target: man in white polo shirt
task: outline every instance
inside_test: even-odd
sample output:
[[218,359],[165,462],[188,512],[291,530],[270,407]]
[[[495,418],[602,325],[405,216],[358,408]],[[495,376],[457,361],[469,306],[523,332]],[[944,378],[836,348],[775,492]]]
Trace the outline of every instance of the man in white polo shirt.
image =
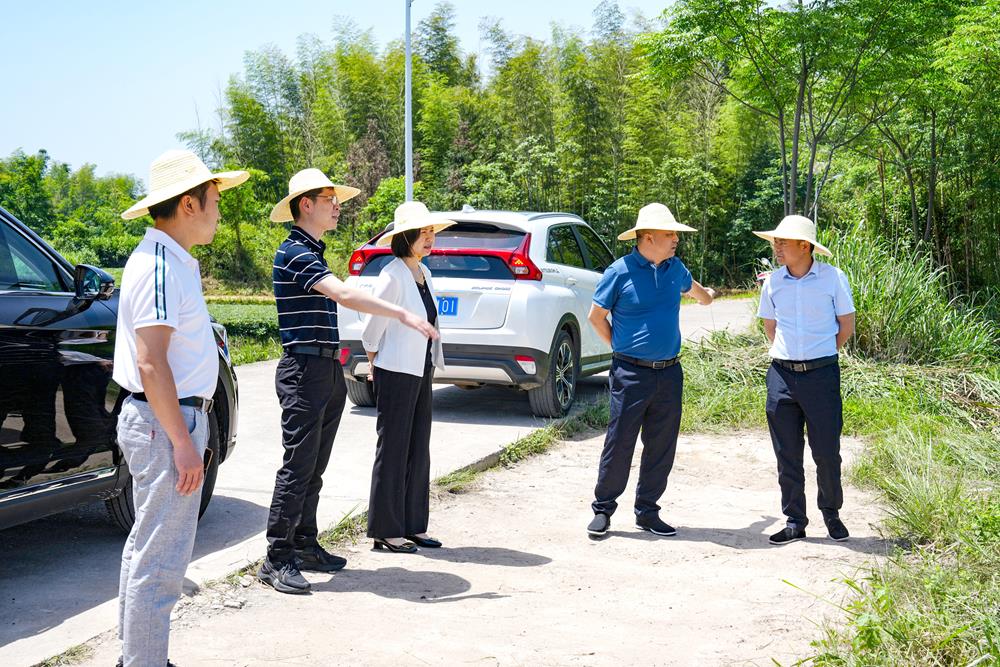
[[118,420],[118,442],[132,475],[135,521],[123,550],[119,598],[119,635],[122,641],[121,666],[168,666],[169,616],[182,590],[184,575],[193,550],[207,442],[209,412],[218,376],[218,356],[208,313],[202,293],[199,265],[189,252],[192,246],[210,244],[218,227],[220,191],[237,186],[250,176],[244,171],[213,173],[191,152],[173,150],[160,155],[150,166],[150,194],[122,214],[123,219],[134,219],[148,213],[154,222],[128,260],[121,280],[113,379],[132,395],[124,400]]
[[771,242],[776,259],[782,267],[769,276],[762,288],[758,313],[770,343],[772,362],[766,377],[767,393],[766,414],[777,463],[782,509],[787,518],[786,526],[768,539],[772,545],[782,545],[805,538],[807,524],[803,461],[805,428],[817,471],[818,503],[830,538],[837,541],[847,540],[850,534],[838,515],[843,502],[841,478],[840,437],[843,423],[838,351],[854,333],[855,309],[847,278],[839,268],[814,260],[813,252],[828,256],[833,254],[817,241],[814,223],[802,215],[785,216],[776,229],[753,234]]

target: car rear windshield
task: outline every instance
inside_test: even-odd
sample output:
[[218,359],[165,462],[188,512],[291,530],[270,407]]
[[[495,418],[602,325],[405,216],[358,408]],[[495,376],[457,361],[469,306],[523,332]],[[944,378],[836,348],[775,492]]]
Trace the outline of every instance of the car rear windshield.
[[[517,249],[524,239],[525,232],[500,228],[492,224],[462,222],[444,230],[436,236],[435,249],[465,251],[460,254],[434,254],[424,259],[425,264],[429,267],[434,277],[463,278],[498,280],[513,280],[514,276],[501,257],[475,254],[476,250],[511,252]],[[393,255],[380,255],[371,259],[362,270],[361,276],[375,276],[393,259]]]

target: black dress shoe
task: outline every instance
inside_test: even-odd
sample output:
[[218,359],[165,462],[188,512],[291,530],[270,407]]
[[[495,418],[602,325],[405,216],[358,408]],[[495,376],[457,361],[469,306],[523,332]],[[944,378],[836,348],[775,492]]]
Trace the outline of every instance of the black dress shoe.
[[660,519],[659,515],[654,513],[637,516],[636,521],[636,526],[642,530],[650,532],[660,536],[676,536],[676,529]]
[[273,587],[276,591],[291,594],[300,594],[307,593],[310,588],[310,584],[301,574],[294,558],[280,563],[273,563],[269,558],[265,558],[257,574],[260,581]]
[[345,567],[347,563],[346,559],[329,553],[317,544],[295,550],[295,556],[298,560],[298,566],[300,571],[333,572],[338,571]]
[[434,538],[422,538],[415,535],[404,536],[419,547],[426,548],[439,548],[443,545],[440,541]]
[[377,550],[387,549],[391,552],[400,553],[415,553],[417,550],[417,546],[411,542],[405,542],[400,545],[394,545],[381,538],[374,538],[374,549]]
[[594,517],[587,527],[588,534],[596,537],[605,535],[610,527],[610,519],[608,515],[603,513],[596,513]]
[[788,543],[805,539],[806,535],[805,529],[793,529],[789,527],[785,527],[780,531],[770,536],[769,543],[773,545],[783,545]]
[[846,541],[849,537],[849,531],[839,518],[833,518],[826,522],[829,538],[835,541]]

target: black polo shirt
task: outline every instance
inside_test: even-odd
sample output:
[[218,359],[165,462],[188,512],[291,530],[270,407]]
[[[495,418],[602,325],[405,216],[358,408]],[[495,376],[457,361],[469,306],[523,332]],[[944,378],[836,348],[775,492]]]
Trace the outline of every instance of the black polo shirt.
[[278,320],[282,345],[302,344],[335,347],[339,344],[336,302],[312,289],[321,280],[331,274],[324,257],[325,243],[313,238],[299,227],[293,227],[287,239],[279,246],[273,263],[272,279],[278,314]]

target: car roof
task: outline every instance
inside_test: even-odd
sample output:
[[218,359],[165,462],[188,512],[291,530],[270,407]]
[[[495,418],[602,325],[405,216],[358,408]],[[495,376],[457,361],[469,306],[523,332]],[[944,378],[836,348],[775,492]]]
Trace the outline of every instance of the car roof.
[[513,227],[529,232],[545,228],[556,222],[568,222],[583,223],[583,219],[574,214],[562,212],[541,212],[498,210],[464,210],[460,211],[450,211],[434,212],[435,216],[459,222],[476,222],[493,223]]

